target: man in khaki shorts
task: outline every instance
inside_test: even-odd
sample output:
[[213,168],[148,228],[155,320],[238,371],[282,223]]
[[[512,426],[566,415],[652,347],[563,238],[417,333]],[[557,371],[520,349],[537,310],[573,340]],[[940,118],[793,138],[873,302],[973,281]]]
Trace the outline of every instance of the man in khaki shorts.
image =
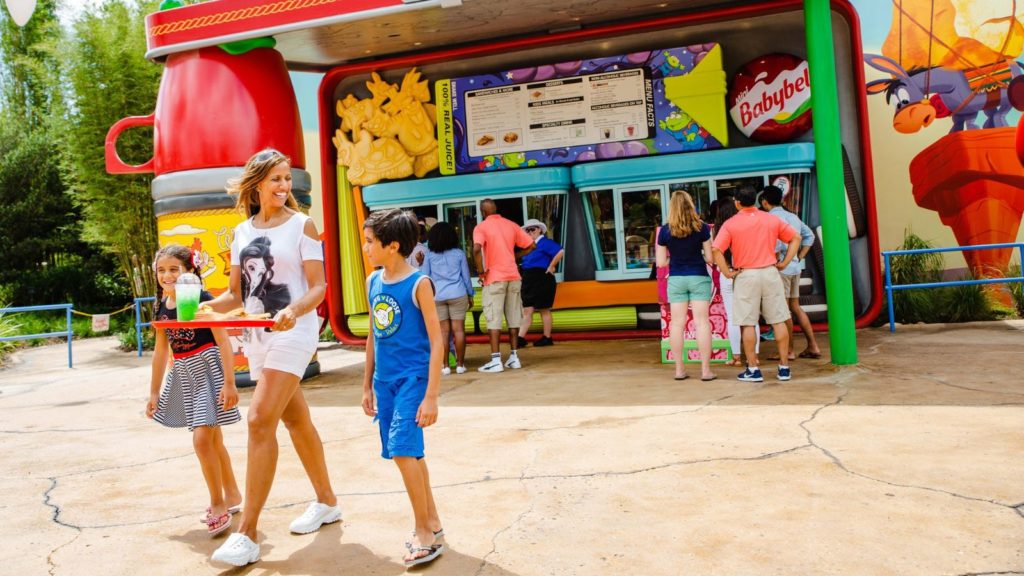
[[[813,245],[814,233],[798,216],[782,207],[783,191],[778,186],[768,185],[760,193],[760,203],[763,209],[772,215],[777,217],[798,231],[801,239],[799,253],[787,267],[779,272],[783,282],[785,296],[793,319],[786,321],[789,334],[789,360],[793,360],[796,356],[794,348],[795,340],[793,327],[794,321],[799,324],[807,340],[807,347],[799,354],[799,358],[821,358],[821,352],[815,337],[813,327],[807,315],[800,306],[800,291],[799,287],[802,268],[801,264]],[[776,251],[780,261],[788,246],[781,242],[777,242]]]
[[[477,370],[481,372],[502,372],[505,367],[515,369],[522,368],[517,353],[517,335],[522,319],[521,278],[516,262],[515,248],[522,248],[522,256],[534,249],[534,239],[517,224],[497,214],[497,207],[493,200],[486,199],[481,202],[481,211],[484,218],[475,228],[473,234],[475,263],[483,287],[482,296],[483,309],[488,328],[491,348],[491,360]],[[508,325],[511,351],[509,359],[502,365],[499,346],[502,322],[503,315]]]
[[[722,274],[734,281],[734,323],[741,326],[744,356],[747,360],[747,367],[737,378],[742,381],[755,382],[763,381],[756,350],[758,317],[760,313],[774,329],[781,359],[788,359],[789,339],[786,323],[790,316],[779,273],[789,265],[799,250],[800,237],[793,228],[778,218],[756,209],[757,192],[749,185],[740,188],[735,197],[738,213],[724,223],[720,230],[716,230],[713,251],[715,262]],[[778,380],[790,381],[791,373],[787,360],[780,360]],[[788,248],[782,261],[777,260],[775,250],[777,240],[787,243]],[[731,249],[733,268],[729,267],[723,253]]]

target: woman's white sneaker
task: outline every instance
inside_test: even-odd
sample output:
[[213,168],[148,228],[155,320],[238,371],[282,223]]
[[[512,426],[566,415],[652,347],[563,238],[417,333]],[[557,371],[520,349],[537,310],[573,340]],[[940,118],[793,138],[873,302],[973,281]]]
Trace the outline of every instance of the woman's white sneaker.
[[291,523],[290,528],[290,532],[298,534],[307,534],[316,531],[323,525],[339,521],[341,518],[341,509],[337,506],[331,506],[316,502],[309,505],[305,512]]
[[227,539],[211,556],[211,561],[229,564],[238,567],[253,563],[260,559],[260,553],[259,546],[244,534],[238,533],[233,533]]

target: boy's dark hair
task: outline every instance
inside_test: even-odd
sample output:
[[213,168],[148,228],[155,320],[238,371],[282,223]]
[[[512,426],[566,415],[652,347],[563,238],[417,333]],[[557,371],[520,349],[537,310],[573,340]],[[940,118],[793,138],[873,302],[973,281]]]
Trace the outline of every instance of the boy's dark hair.
[[451,249],[459,247],[459,239],[455,232],[455,228],[448,223],[443,221],[438,221],[429,231],[427,237],[427,244],[430,252],[441,253]]
[[734,198],[744,207],[754,207],[757,200],[757,193],[754,187],[749,185],[742,185],[735,193]]
[[372,230],[373,234],[383,246],[387,246],[393,242],[399,242],[399,252],[403,257],[407,257],[411,254],[418,242],[419,234],[419,224],[415,215],[410,211],[399,209],[389,209],[372,212],[364,223],[364,227]]
[[782,206],[783,191],[779,187],[772,185],[764,186],[760,196],[761,200],[765,201],[772,206]]

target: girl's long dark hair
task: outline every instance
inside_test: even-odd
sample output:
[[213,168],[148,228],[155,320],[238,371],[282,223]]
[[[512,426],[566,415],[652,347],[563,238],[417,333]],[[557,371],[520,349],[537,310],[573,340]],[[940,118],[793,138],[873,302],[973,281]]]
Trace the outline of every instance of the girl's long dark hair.
[[[193,260],[193,252],[188,248],[179,244],[172,243],[160,248],[154,257],[152,268],[155,274],[157,266],[157,262],[162,258],[167,257],[172,257],[178,259],[182,264],[186,272],[195,274],[197,269]],[[156,292],[156,299],[154,303],[154,311],[158,310],[163,298],[163,289],[158,278]]]
[[439,221],[432,226],[427,235],[428,247],[431,252],[442,253],[448,250],[459,247],[459,239],[455,232],[455,228],[448,223],[443,221]]

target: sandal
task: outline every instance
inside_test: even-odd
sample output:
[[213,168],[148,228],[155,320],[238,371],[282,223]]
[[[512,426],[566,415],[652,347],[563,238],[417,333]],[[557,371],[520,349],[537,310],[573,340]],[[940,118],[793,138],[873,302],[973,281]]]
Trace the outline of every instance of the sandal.
[[819,352],[813,352],[809,350],[803,350],[798,356],[799,358],[814,359],[820,359],[823,355]]
[[229,528],[232,522],[232,516],[229,512],[225,512],[224,514],[218,517],[210,516],[206,522],[208,529],[208,535],[214,536],[224,531]]
[[743,360],[739,358],[734,356],[726,365],[732,367],[745,367],[745,364]]
[[[416,546],[407,551],[412,557],[411,559],[403,558],[406,567],[414,566],[431,562],[440,556],[444,550],[444,545],[436,543],[429,546]],[[418,555],[422,553],[424,555]]]
[[[242,503],[236,505],[228,507],[226,512],[232,515],[239,513],[242,509]],[[206,525],[211,513],[211,508],[207,507],[204,515],[200,517],[199,522]]]
[[[410,539],[405,542],[405,545],[407,549],[411,550],[413,546],[412,542],[415,537],[415,530],[411,530]],[[435,541],[439,539],[444,537],[444,531],[443,527],[436,531],[432,531]]]

